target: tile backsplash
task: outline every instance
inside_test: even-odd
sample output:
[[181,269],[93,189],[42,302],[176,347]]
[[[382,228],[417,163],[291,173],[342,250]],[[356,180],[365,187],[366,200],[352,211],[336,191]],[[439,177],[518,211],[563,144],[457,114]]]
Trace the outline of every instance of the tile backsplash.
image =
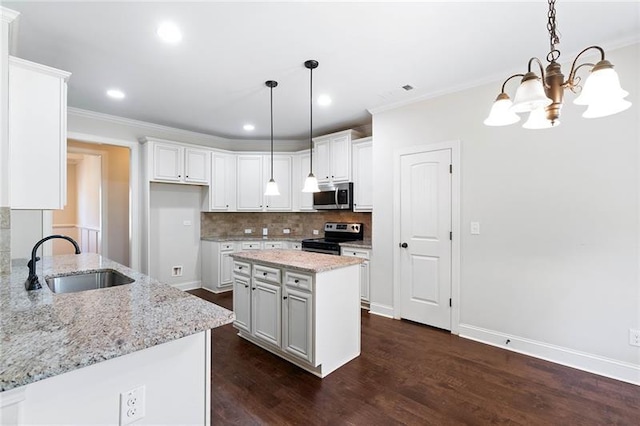
[[[335,211],[327,211],[325,212],[250,212],[228,213],[201,213],[201,237],[232,237],[239,236],[262,238],[262,228],[268,228],[268,237],[299,237],[304,238],[313,237],[313,230],[319,230],[319,238],[323,235],[324,222],[355,222],[364,224],[364,239],[371,239],[371,213],[367,213]],[[245,234],[244,229],[252,229],[252,234]],[[285,228],[291,229],[289,234],[282,233]]]

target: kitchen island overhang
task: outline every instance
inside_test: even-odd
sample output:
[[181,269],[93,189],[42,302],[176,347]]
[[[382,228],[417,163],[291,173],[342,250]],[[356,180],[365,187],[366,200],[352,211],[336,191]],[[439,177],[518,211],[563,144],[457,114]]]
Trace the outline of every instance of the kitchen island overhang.
[[[20,413],[18,422],[37,423],[42,419],[55,423],[118,423],[119,394],[141,385],[147,385],[146,421],[170,419],[173,410],[178,417],[173,420],[199,419],[206,423],[210,401],[210,329],[232,322],[234,317],[232,312],[157,281],[145,275],[95,254],[44,257],[37,274],[46,277],[107,269],[112,269],[135,279],[133,283],[116,287],[56,295],[45,284],[42,289],[27,292],[23,286],[27,274],[26,261],[15,264],[12,273],[0,276],[0,417]],[[176,385],[193,389],[185,393],[198,404],[187,404],[182,412],[180,407],[171,408],[176,396],[169,391]]]
[[234,260],[234,310],[236,317],[234,324],[239,336],[281,357],[319,377],[325,377],[360,354],[360,332],[361,328],[360,307],[360,275],[362,259],[291,250],[262,250],[235,253],[231,255]]

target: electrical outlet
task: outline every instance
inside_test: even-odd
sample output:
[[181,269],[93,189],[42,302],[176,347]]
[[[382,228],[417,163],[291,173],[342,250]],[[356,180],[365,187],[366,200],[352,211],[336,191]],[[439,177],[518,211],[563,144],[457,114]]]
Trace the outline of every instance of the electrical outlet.
[[288,228],[284,228],[283,230],[283,234],[290,234],[290,229]]
[[319,235],[319,230],[313,230],[313,235]]
[[640,346],[640,330],[636,329],[629,329],[629,344],[633,346]]
[[183,226],[191,226],[192,224],[193,223],[189,220],[184,220],[183,222]]
[[127,425],[145,417],[145,387],[143,384],[142,386],[125,392],[120,393],[120,426]]
[[173,266],[172,269],[172,274],[171,272],[172,277],[178,277],[182,276],[183,268],[182,266]]
[[252,233],[252,229],[248,228],[244,230],[245,235],[246,234],[250,234]]
[[267,236],[268,234],[268,228],[263,228],[262,230],[262,234],[263,236]]
[[470,233],[473,235],[479,235],[480,233],[480,223],[478,222],[471,222],[470,225]]

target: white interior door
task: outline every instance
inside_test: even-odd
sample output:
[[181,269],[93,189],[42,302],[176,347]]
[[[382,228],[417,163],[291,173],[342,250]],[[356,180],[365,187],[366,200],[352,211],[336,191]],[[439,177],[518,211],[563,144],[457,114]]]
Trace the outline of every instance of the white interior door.
[[421,152],[400,156],[400,239],[401,243],[400,266],[400,316],[406,319],[449,330],[451,329],[451,309],[450,305],[452,260],[451,251],[451,177],[450,168],[452,157],[451,148],[441,150]]

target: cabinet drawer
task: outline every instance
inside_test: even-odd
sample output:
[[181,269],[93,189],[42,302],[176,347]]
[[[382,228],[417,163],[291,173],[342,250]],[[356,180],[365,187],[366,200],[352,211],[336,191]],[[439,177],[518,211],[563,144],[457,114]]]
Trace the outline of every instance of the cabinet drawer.
[[280,269],[268,267],[263,265],[254,265],[254,277],[264,281],[267,281],[280,284],[281,282],[281,273]]
[[250,276],[251,269],[251,265],[248,263],[238,261],[234,261],[234,263],[233,270],[235,274],[239,274],[243,275]]
[[345,247],[344,246],[341,250],[341,254],[344,256],[355,257],[361,258],[369,260],[370,256],[370,254],[368,250],[357,249]]
[[262,243],[260,242],[242,242],[242,250],[258,250],[262,248]]
[[285,279],[284,281],[286,286],[312,291],[313,277],[309,275],[294,272],[286,271],[285,274]]
[[232,243],[220,243],[220,251],[233,251],[234,249],[234,243],[230,242]]
[[283,247],[283,242],[265,242],[264,245],[264,249],[282,249]]

